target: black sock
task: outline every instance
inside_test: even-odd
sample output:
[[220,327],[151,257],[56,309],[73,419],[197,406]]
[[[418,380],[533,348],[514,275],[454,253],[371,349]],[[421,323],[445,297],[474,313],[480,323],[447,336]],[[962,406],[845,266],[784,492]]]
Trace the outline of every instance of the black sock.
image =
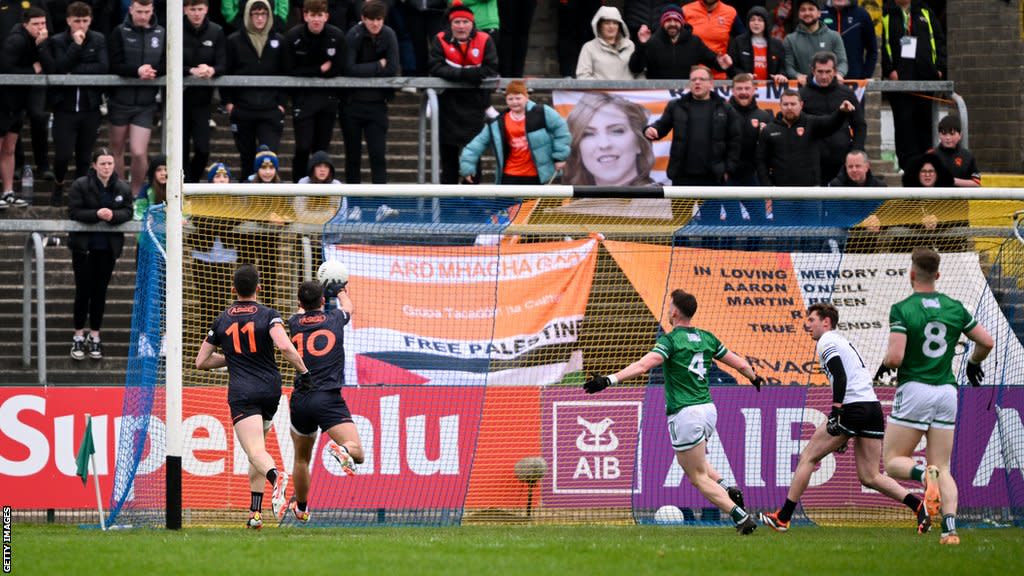
[[251,498],[250,511],[260,511],[262,507],[263,493],[261,492],[251,492]]
[[734,523],[738,524],[744,521],[748,517],[748,513],[744,510],[738,506],[734,506],[730,512],[730,516],[734,522]]
[[278,477],[278,473],[276,468],[272,468],[267,472],[266,477],[269,483],[273,486],[276,482]]
[[296,506],[299,512],[305,512],[307,508],[308,503],[304,501],[296,501]]
[[797,503],[787,498],[787,499],[783,506],[780,510],[778,514],[778,519],[783,522],[789,522],[795,510]]
[[908,493],[906,497],[902,501],[905,506],[916,512],[922,501],[914,494]]
[[942,522],[942,534],[955,533],[956,531],[956,520],[955,515],[947,514],[943,515]]

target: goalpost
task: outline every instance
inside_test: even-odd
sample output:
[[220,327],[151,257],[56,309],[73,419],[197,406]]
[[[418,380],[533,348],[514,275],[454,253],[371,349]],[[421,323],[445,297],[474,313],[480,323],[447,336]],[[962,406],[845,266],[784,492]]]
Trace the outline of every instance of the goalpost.
[[[888,306],[909,294],[909,251],[916,245],[934,245],[944,254],[939,289],[963,301],[996,338],[996,349],[984,366],[989,379],[981,389],[961,389],[959,430],[954,473],[960,482],[962,515],[966,521],[1018,522],[1024,500],[1023,351],[1019,277],[1024,269],[1024,246],[1009,232],[1024,192],[1016,189],[777,189],[755,188],[608,190],[592,188],[405,185],[365,186],[231,184],[184,186],[181,218],[167,210],[166,264],[162,263],[160,223],[140,254],[140,277],[113,511],[136,524],[183,517],[186,524],[237,522],[248,501],[247,462],[234,441],[226,406],[226,373],[195,371],[191,362],[210,322],[229,302],[231,271],[241,262],[256,263],[262,275],[261,301],[289,317],[295,310],[295,288],[327,258],[347,265],[356,312],[345,336],[347,399],[368,456],[355,477],[347,477],[315,447],[310,500],[316,522],[326,524],[453,524],[473,522],[721,522],[673,462],[665,424],[660,370],[591,397],[579,389],[587,371],[609,373],[642,356],[666,327],[665,296],[679,286],[695,294],[700,304],[694,323],[714,333],[772,383],[758,394],[724,367],[707,373],[719,414],[718,435],[708,456],[729,482],[742,487],[750,509],[774,509],[783,498],[800,448],[828,411],[828,386],[813,360],[814,346],[801,327],[808,304],[827,298],[840,307],[840,328],[874,369],[888,339]],[[851,455],[825,458],[802,502],[805,518],[821,524],[905,524],[912,520],[898,504],[860,489]],[[292,469],[287,407],[289,371],[283,370],[286,389],[267,441],[279,468]],[[877,390],[888,410],[892,387]],[[953,365],[961,381],[965,354]],[[392,209],[378,222],[376,206]]]

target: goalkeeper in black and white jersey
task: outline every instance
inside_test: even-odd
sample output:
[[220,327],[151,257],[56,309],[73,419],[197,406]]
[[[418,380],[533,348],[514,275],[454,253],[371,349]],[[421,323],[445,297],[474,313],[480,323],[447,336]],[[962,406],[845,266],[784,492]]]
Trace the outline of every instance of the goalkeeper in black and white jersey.
[[883,412],[872,386],[872,378],[857,350],[846,338],[834,330],[838,322],[838,310],[829,303],[815,303],[807,309],[806,326],[812,338],[817,341],[816,354],[832,386],[832,407],[827,421],[817,428],[802,452],[785,502],[782,507],[774,512],[760,514],[764,524],[779,532],[786,532],[798,501],[808,485],[812,474],[820,461],[830,453],[845,450],[848,440],[853,437],[858,478],[861,484],[904,504],[916,513],[918,533],[925,533],[930,529],[931,520],[921,500],[891,478],[880,472],[884,426]]

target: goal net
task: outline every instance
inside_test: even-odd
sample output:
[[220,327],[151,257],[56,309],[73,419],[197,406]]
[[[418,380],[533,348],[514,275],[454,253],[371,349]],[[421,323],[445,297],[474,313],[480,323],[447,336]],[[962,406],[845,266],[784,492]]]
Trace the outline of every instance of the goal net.
[[[323,525],[587,522],[715,524],[728,521],[690,485],[675,459],[668,436],[661,369],[591,396],[582,392],[586,372],[613,373],[644,355],[668,327],[667,296],[676,287],[695,294],[699,303],[695,324],[712,332],[770,382],[759,394],[728,367],[709,366],[706,373],[718,411],[717,435],[708,443],[708,458],[729,484],[741,487],[750,510],[774,510],[784,501],[801,448],[827,415],[832,397],[803,324],[807,305],[829,300],[840,309],[839,330],[855,345],[872,374],[882,359],[888,338],[888,307],[910,294],[909,254],[915,246],[935,246],[943,255],[938,289],[963,302],[996,339],[995,350],[983,365],[988,378],[980,389],[965,386],[966,339],[952,366],[961,384],[953,472],[959,483],[962,521],[1019,522],[1024,501],[1024,361],[1021,287],[1024,247],[1011,233],[1017,203],[995,201],[833,200],[824,189],[817,200],[695,200],[656,198],[486,198],[341,196],[348,188],[322,185],[323,195],[271,195],[252,185],[224,185],[225,194],[191,194],[186,197],[183,254],[164,254],[160,233],[141,243],[138,286],[112,515],[132,524],[160,521],[165,503],[162,340],[165,258],[181,258],[183,266],[183,511],[185,524],[243,523],[249,503],[248,462],[234,435],[227,407],[227,373],[195,370],[193,360],[211,322],[232,301],[230,277],[239,263],[256,263],[261,276],[260,300],[287,318],[297,310],[296,288],[327,258],[347,265],[355,313],[344,334],[346,399],[367,457],[350,477],[326,453],[326,436],[313,449],[309,501],[313,523]],[[859,485],[852,451],[826,457],[812,477],[797,519],[823,524],[912,526],[913,516],[905,507]],[[291,367],[279,356],[285,388],[266,440],[279,469],[294,470],[289,411]],[[876,391],[887,413],[896,389],[881,386]],[[159,231],[162,213],[155,211],[150,228]]]

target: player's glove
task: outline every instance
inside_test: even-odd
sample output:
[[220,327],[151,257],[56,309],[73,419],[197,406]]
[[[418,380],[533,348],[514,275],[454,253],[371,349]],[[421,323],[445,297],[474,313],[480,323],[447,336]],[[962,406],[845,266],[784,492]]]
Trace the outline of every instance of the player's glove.
[[311,375],[309,371],[296,375],[294,383],[294,391],[307,391],[311,389],[313,385]]
[[973,387],[977,387],[981,385],[984,379],[985,374],[980,364],[976,364],[970,361],[968,361],[966,368],[966,374],[970,383]]
[[839,436],[844,433],[843,428],[840,423],[840,418],[843,412],[842,407],[833,406],[827,421],[826,430],[829,435],[834,436]]
[[608,376],[603,376],[596,373],[591,373],[590,378],[584,383],[583,387],[586,393],[591,394],[599,392],[603,390],[612,384],[612,379]]
[[751,385],[753,385],[758,392],[760,391],[762,385],[764,385],[766,381],[764,377],[759,375],[755,375],[755,378],[750,381]]
[[893,374],[895,371],[895,369],[887,367],[883,362],[879,367],[872,381],[877,384],[882,382],[887,376]]
[[332,281],[324,284],[324,298],[328,300],[336,298],[338,294],[346,288],[347,282]]

